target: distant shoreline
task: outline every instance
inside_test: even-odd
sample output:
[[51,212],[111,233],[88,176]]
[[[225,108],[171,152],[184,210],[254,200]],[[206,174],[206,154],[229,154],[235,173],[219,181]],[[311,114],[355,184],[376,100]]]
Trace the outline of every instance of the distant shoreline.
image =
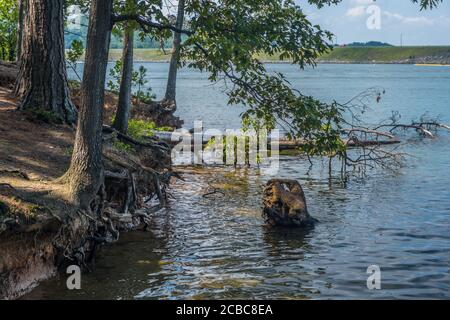
[[[323,61],[319,60],[317,63],[319,65],[353,65],[351,64],[358,65],[413,65],[427,67],[427,66],[432,67],[450,67],[450,64],[434,63],[426,63],[404,62],[396,62],[374,61]],[[139,63],[162,63],[167,64],[171,61],[167,60],[145,60],[135,59],[134,62]],[[293,64],[289,61],[264,61],[263,59],[262,64]],[[111,60],[111,59],[107,62],[114,63],[118,60]],[[79,61],[79,63],[83,63],[83,61]]]
[[450,65],[450,46],[438,46],[434,47],[430,46],[431,47],[342,47],[336,48],[331,52],[321,57],[320,62],[325,63],[378,64],[402,64],[425,65]]
[[[436,67],[450,67],[450,64],[430,63],[425,64],[421,64],[410,62],[412,63],[390,62],[372,62],[338,61],[318,61],[317,64],[320,65],[353,65],[351,64],[358,65],[408,65]],[[167,60],[134,60],[134,62],[141,63],[163,63],[167,64],[171,61]],[[291,62],[287,61],[262,61],[263,64],[292,64]],[[116,60],[111,60],[108,62],[112,63],[116,62]]]
[[[430,66],[450,66],[450,46],[434,47],[339,47],[319,58],[317,64],[388,64],[407,65]],[[170,49],[166,49],[165,53],[158,49],[135,49],[134,55],[136,62],[147,63],[168,63],[170,60]],[[276,56],[262,55],[257,57],[265,64],[290,64],[291,62],[287,60],[283,61]],[[110,49],[109,62],[114,62],[122,58],[122,49]]]

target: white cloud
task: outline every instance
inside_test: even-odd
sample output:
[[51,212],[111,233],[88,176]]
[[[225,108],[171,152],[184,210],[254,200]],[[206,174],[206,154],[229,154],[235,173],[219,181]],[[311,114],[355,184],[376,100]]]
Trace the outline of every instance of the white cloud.
[[437,24],[442,27],[446,28],[450,28],[450,17],[446,16],[440,16],[440,17],[435,20],[437,20]]
[[318,20],[321,18],[322,18],[320,14],[318,12],[310,11],[305,13],[308,18],[313,21]]
[[393,13],[388,11],[383,11],[383,15],[389,19],[397,21],[404,24],[408,24],[409,25],[418,27],[433,26],[435,25],[435,21],[433,19],[425,17],[408,17],[397,13]]
[[376,1],[372,0],[351,0],[351,4],[353,5],[360,6],[366,6],[374,3]]
[[346,12],[346,16],[349,17],[354,18],[364,16],[366,13],[366,7],[364,6],[358,6],[351,8]]
[[347,9],[346,16],[352,18],[356,18],[361,17],[366,15],[367,13],[366,11],[369,6],[375,3],[377,3],[373,0],[350,0],[351,8]]

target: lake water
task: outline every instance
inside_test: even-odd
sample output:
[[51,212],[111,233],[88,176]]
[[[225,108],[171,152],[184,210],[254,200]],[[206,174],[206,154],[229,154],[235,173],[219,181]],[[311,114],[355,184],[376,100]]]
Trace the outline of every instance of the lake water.
[[[25,298],[100,299],[223,299],[227,298],[322,299],[450,298],[450,134],[443,132],[435,139],[420,139],[413,133],[400,136],[407,142],[401,148],[409,154],[403,168],[396,173],[377,171],[364,180],[353,179],[344,186],[336,179],[329,179],[327,170],[319,159],[311,169],[306,159],[283,157],[279,176],[299,180],[304,186],[311,214],[320,221],[313,231],[265,229],[261,213],[261,197],[263,185],[269,177],[261,175],[256,168],[233,170],[229,168],[184,168],[186,181],[176,183],[172,189],[173,200],[170,207],[155,214],[149,232],[124,234],[118,243],[103,249],[98,258],[94,272],[83,275],[81,291],[67,291],[64,277],[45,282]],[[417,119],[426,112],[450,124],[450,67],[417,67],[409,65],[323,65],[303,72],[287,64],[268,65],[270,70],[283,72],[296,88],[324,100],[344,102],[370,87],[382,87],[387,90],[380,104],[376,104],[366,115],[367,121],[374,123],[389,117],[393,109],[402,113],[402,123]],[[227,105],[221,84],[211,85],[202,73],[182,69],[179,75],[178,115],[186,120],[186,127],[191,128],[194,120],[203,120],[207,128],[238,128],[240,108]],[[161,63],[144,64],[148,68],[150,85],[159,97],[163,95],[168,65]],[[367,268],[374,264],[381,268],[381,290],[369,291],[366,286]],[[204,197],[213,187],[220,187],[223,192]]]

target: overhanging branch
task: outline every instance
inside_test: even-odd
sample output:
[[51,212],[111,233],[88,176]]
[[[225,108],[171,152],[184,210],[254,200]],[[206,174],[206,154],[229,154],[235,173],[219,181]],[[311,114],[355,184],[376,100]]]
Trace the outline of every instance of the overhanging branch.
[[144,30],[144,31],[148,31],[149,28],[153,29],[162,30],[170,30],[179,33],[189,35],[189,36],[193,34],[191,30],[180,29],[172,25],[166,25],[151,21],[139,15],[126,14],[124,15],[113,15],[112,20],[113,24],[125,21],[129,21],[132,20],[137,22]]

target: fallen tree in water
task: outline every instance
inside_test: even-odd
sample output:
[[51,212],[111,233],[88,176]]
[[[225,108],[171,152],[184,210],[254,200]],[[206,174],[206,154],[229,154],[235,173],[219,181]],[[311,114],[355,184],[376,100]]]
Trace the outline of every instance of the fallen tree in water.
[[[335,154],[330,157],[329,169],[331,174],[331,163],[334,157],[340,158],[341,164],[341,168],[340,172],[342,181],[348,180],[348,171],[356,172],[360,175],[364,176],[367,170],[379,167],[385,169],[394,170],[400,168],[403,164],[406,154],[399,151],[397,147],[385,148],[389,145],[402,143],[399,137],[394,134],[401,130],[405,131],[412,130],[416,132],[422,137],[428,139],[435,139],[439,129],[450,131],[450,126],[433,119],[422,119],[419,121],[414,121],[409,124],[398,123],[399,114],[394,112],[390,122],[372,126],[354,126],[350,129],[344,131],[348,138],[345,151]],[[387,138],[394,143],[386,143],[386,140],[380,140],[380,137]],[[353,152],[349,152],[352,147],[358,147]],[[373,141],[368,145],[367,141]],[[379,131],[383,129],[388,131]]]
[[[357,139],[353,136],[345,139],[343,141],[346,146],[350,148],[355,148],[367,146],[382,145],[394,145],[402,142],[400,139],[392,135],[389,135],[388,139],[383,139],[381,140],[377,138],[373,139],[368,138],[363,140]],[[194,150],[194,144],[195,142],[194,135],[190,133],[157,132],[154,134],[162,141],[163,141],[169,145],[174,146],[183,141],[190,141],[192,150]],[[282,138],[276,142],[276,143],[280,151],[293,150],[299,150],[308,144],[308,141],[304,140],[291,140],[286,138]],[[207,147],[211,141],[211,137],[207,136],[203,136],[202,142],[203,148]],[[272,141],[268,140],[268,148],[272,147]],[[376,132],[380,137],[386,134],[382,132]],[[352,132],[356,132],[358,130],[352,130]],[[345,133],[351,130],[343,131]],[[246,135],[244,131],[242,135]]]

